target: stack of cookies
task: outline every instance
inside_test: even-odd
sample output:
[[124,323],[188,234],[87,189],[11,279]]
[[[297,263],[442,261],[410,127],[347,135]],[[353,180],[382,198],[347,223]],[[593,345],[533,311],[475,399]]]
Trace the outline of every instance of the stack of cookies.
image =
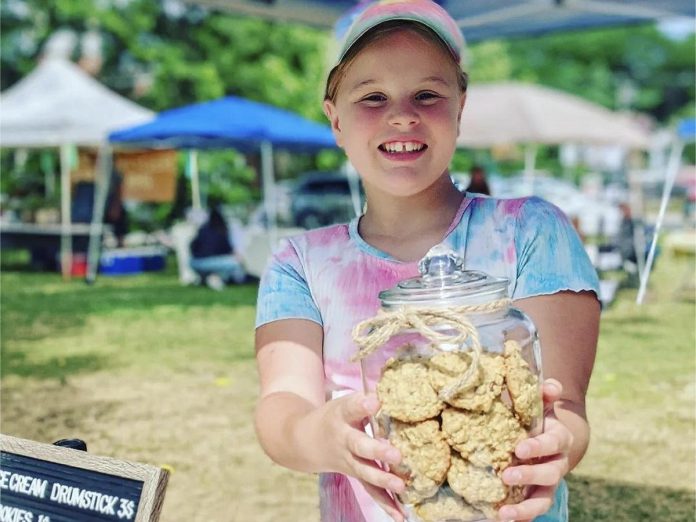
[[[398,497],[403,504],[410,505],[423,522],[431,522],[455,520],[465,522],[495,517],[498,508],[504,503],[517,503],[523,499],[522,488],[506,486],[501,479],[502,471],[512,464],[515,446],[529,434],[542,413],[539,380],[522,356],[519,343],[508,339],[501,354],[483,350],[476,363],[468,352],[445,352],[433,347],[431,356],[415,355],[411,347],[405,347],[384,366],[377,388],[377,394],[382,406],[377,418],[378,428],[402,454],[402,462],[393,472],[405,479],[408,488]],[[460,379],[473,363],[477,365],[473,377],[463,384]],[[461,386],[453,393],[446,393],[454,386]]]

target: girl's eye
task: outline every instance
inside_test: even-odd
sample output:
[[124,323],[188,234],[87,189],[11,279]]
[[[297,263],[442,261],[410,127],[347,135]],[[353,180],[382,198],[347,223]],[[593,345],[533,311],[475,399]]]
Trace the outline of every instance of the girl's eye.
[[424,91],[418,93],[415,97],[417,101],[424,102],[433,102],[442,97],[438,94],[431,91]]
[[372,104],[377,104],[386,101],[386,96],[382,94],[378,93],[374,93],[363,97],[360,101],[362,102],[366,102]]

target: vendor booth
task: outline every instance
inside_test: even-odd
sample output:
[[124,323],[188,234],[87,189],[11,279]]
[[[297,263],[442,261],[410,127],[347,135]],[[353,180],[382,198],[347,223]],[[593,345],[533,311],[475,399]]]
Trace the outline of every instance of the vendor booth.
[[[279,237],[300,232],[300,229],[278,228],[276,218],[275,177],[273,169],[273,149],[280,149],[297,152],[310,152],[337,147],[330,127],[306,119],[297,114],[262,103],[233,96],[228,96],[220,99],[191,105],[162,112],[152,122],[113,132],[109,137],[112,145],[119,148],[182,149],[188,151],[189,157],[188,167],[191,175],[194,207],[200,207],[200,198],[196,151],[203,149],[233,148],[245,151],[259,151],[261,155],[261,174],[264,198],[264,209],[268,224],[266,229],[249,231],[244,251],[244,264],[248,274],[259,276],[271,249]],[[187,245],[178,249],[179,268],[182,281],[187,280]]]
[[101,219],[98,223],[76,225],[71,220],[72,202],[71,166],[76,162],[76,147],[85,148],[94,151],[99,175],[96,184],[95,199],[105,199],[108,188],[106,177],[100,174],[111,171],[111,156],[106,138],[110,130],[143,122],[152,118],[152,112],[111,91],[73,63],[62,59],[52,58],[41,62],[31,73],[0,95],[0,147],[19,149],[57,148],[60,152],[60,188],[61,197],[59,225],[45,225],[34,223],[0,223],[4,244],[23,244],[41,239],[60,240],[60,257],[62,276],[69,277],[72,264],[73,241],[84,242],[90,234],[101,236],[102,228]]

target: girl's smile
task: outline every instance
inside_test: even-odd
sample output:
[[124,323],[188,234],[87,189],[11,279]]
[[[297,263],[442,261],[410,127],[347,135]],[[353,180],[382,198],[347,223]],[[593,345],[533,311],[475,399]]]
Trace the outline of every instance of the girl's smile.
[[377,148],[384,154],[387,159],[395,161],[410,161],[418,158],[425,153],[427,149],[427,145],[417,140],[397,140],[383,143]]

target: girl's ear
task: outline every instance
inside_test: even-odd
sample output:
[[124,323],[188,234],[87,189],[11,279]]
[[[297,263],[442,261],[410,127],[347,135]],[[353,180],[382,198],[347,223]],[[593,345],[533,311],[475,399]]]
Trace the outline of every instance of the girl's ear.
[[325,114],[330,122],[331,128],[335,138],[338,145],[341,146],[340,139],[341,135],[341,131],[340,124],[335,104],[329,100],[325,100],[323,103],[323,109]]
[[465,105],[466,99],[466,92],[464,92],[461,97],[458,111],[457,120],[457,136],[459,136],[461,125],[461,120],[463,109]]

